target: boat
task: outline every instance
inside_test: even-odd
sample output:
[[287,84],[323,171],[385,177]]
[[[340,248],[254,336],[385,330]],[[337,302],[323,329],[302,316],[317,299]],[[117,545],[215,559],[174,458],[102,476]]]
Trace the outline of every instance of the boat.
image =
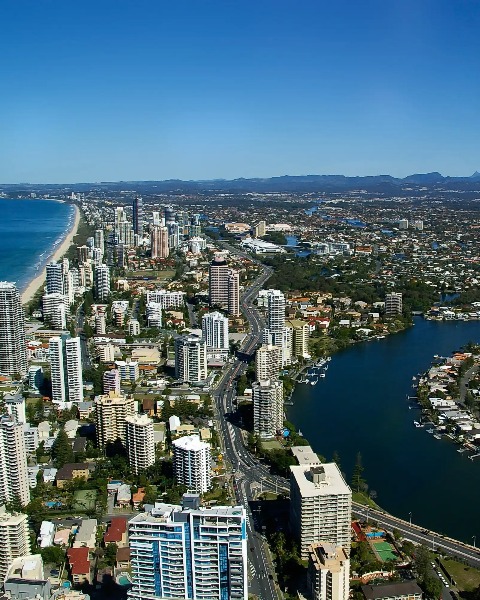
[[316,385],[318,381],[318,379],[313,380],[313,378],[310,382],[311,385]]
[[435,439],[441,439],[441,435],[437,433],[435,433],[434,436]]
[[414,427],[420,428],[418,427],[423,427],[423,424],[418,421],[414,420],[416,421],[413,421],[413,424],[416,426]]
[[429,429],[428,428],[427,433],[432,434],[436,431],[435,430],[431,428],[432,429]]
[[325,373],[321,373],[320,372],[319,377],[325,378],[326,374],[325,376]]

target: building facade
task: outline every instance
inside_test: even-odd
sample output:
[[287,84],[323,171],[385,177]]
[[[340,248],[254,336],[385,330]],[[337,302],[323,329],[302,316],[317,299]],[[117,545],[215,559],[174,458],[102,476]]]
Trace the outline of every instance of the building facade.
[[186,506],[184,495],[184,507],[157,503],[150,513],[139,514],[129,521],[129,535],[133,584],[128,597],[140,600],[151,600],[180,598],[200,600],[248,600],[246,515],[242,506],[227,507],[198,508],[198,500],[191,499],[192,508]]
[[2,506],[0,509],[0,584],[2,586],[10,566],[15,558],[30,555],[30,534],[28,524],[28,516],[24,514],[18,514],[12,515],[6,512]]
[[218,358],[226,358],[229,351],[229,329],[228,318],[218,312],[214,312],[203,315],[202,319],[202,334],[206,344],[207,352],[207,357]]
[[343,547],[348,556],[350,554],[351,540],[351,510],[352,494],[335,462],[320,465],[305,465],[291,466],[290,491],[290,520],[291,528],[295,536],[300,542],[302,560],[307,560],[309,545],[319,541],[324,541]]
[[15,417],[5,416],[0,419],[0,505],[18,498],[23,506],[27,505],[30,501],[30,493],[24,431],[24,424],[16,421]]
[[158,225],[154,225],[151,232],[151,256],[153,259],[160,258],[167,258],[169,255],[168,232],[168,228],[163,226]]
[[199,383],[203,381],[207,378],[207,368],[206,345],[203,339],[193,335],[175,337],[175,372],[177,379],[191,383]]
[[198,435],[180,437],[172,442],[174,455],[173,460],[173,466],[176,483],[179,485],[185,485],[189,491],[197,493],[205,493],[210,489],[211,485],[210,448],[208,444],[201,441]]
[[25,375],[28,367],[27,360],[27,351],[26,347],[24,314],[19,293],[14,283],[6,282],[0,282],[0,373],[11,375],[16,374]]
[[282,381],[271,379],[255,381],[252,385],[254,417],[254,432],[262,439],[270,439],[276,436],[283,428],[283,385]]
[[350,562],[348,557],[343,548],[327,542],[318,542],[313,544],[309,547],[309,551],[307,578],[307,586],[310,593],[308,597],[312,600],[348,600],[349,596],[349,584]]
[[155,462],[155,454],[154,431],[153,421],[146,415],[131,415],[126,417],[126,444],[130,466],[135,474],[138,474],[146,469]]
[[94,399],[97,441],[98,446],[104,450],[108,442],[114,442],[119,438],[125,445],[126,437],[126,418],[135,414],[135,403],[133,397],[120,395],[110,391],[108,394],[98,396]]

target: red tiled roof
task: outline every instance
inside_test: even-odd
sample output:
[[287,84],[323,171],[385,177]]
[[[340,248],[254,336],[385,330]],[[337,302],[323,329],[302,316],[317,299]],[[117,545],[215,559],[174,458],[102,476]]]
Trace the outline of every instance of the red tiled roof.
[[127,526],[127,522],[125,517],[113,517],[111,521],[110,525],[107,531],[104,536],[104,543],[115,543],[121,541],[123,535],[126,531]]
[[78,548],[70,548],[67,550],[67,554],[72,574],[89,574],[90,570],[90,562],[88,558],[89,553],[89,549],[85,547]]

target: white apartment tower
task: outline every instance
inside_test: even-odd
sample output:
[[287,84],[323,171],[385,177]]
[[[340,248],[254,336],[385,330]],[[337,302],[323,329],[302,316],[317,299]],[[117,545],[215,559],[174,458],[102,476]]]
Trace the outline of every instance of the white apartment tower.
[[138,474],[146,469],[155,462],[155,449],[153,421],[146,415],[131,415],[126,418],[126,444],[130,466],[135,474]]
[[27,465],[24,431],[24,424],[16,421],[14,417],[9,416],[5,416],[0,419],[0,505],[18,498],[25,507],[30,501],[30,492]]
[[152,259],[159,258],[167,258],[169,255],[169,251],[168,236],[169,238],[168,228],[163,226],[158,225],[154,225],[151,234],[151,255]]
[[286,303],[284,294],[280,290],[270,289],[266,292],[267,306],[267,328],[263,330],[263,344],[271,344],[282,348],[282,366],[290,364],[291,360],[292,336],[292,329],[285,327],[285,315]]
[[190,492],[203,493],[207,492],[211,488],[210,449],[208,444],[201,441],[198,435],[192,435],[190,436],[184,436],[173,441],[173,453],[174,451],[173,466],[175,479],[177,484],[186,486]]
[[17,514],[13,515],[6,513],[4,507],[0,507],[0,584],[2,587],[9,568],[15,558],[30,555],[30,533],[28,523],[28,516],[25,514]]
[[103,303],[107,299],[110,293],[110,271],[108,265],[104,264],[99,264],[95,269],[95,291],[96,299]]
[[81,341],[79,337],[67,338],[65,341],[65,348],[66,368],[68,395],[68,401],[78,403],[83,401],[83,380],[81,354]]
[[349,581],[350,561],[345,551],[342,547],[326,542],[318,542],[313,544],[309,547],[309,551],[307,581],[307,586],[310,593],[309,596],[312,600],[348,600],[349,596]]
[[42,299],[42,303],[44,323],[51,328],[62,330],[66,329],[66,305],[65,296],[60,293],[48,293],[43,295]]
[[269,344],[264,344],[257,349],[255,358],[256,364],[256,376],[257,380],[277,379],[282,365],[282,350],[280,347]]
[[398,292],[392,292],[385,295],[385,312],[386,316],[392,316],[402,314],[403,307],[402,302],[402,293]]
[[341,473],[336,463],[321,464],[310,464],[291,466],[290,489],[290,520],[291,528],[296,538],[300,541],[301,553],[301,558],[307,561],[309,545],[319,541],[329,542],[343,548],[348,556],[350,552],[351,540],[351,512],[352,494]]
[[129,521],[129,531],[133,584],[128,596],[140,600],[178,599],[213,600],[248,600],[248,588],[246,514],[243,506],[218,506],[211,508],[199,508],[199,499],[192,495],[184,495],[183,506],[156,503],[150,513],[139,514]]
[[252,385],[254,417],[254,432],[262,439],[271,439],[281,431],[283,427],[283,385],[281,381],[267,379],[254,382]]
[[97,440],[98,446],[104,450],[107,442],[114,442],[119,438],[124,444],[126,440],[126,418],[135,414],[135,402],[133,397],[125,396],[110,391],[108,394],[96,396],[94,401],[95,411]]
[[180,336],[175,339],[175,372],[177,379],[187,382],[194,383],[199,383],[203,381],[207,378],[207,368],[206,345],[203,339],[193,335]]
[[229,351],[229,329],[228,318],[218,312],[214,312],[203,315],[202,319],[202,334],[206,344],[207,352],[207,356],[214,358],[226,358]]
[[18,373],[24,376],[28,370],[25,332],[24,315],[20,295],[14,283],[4,282],[0,282],[0,372],[6,374],[12,375]]
[[72,338],[66,335],[50,338],[49,343],[49,352],[51,372],[52,392],[52,399],[53,403],[58,405],[62,408],[66,408],[66,403],[70,403],[74,402],[78,403],[83,401],[83,381],[81,355],[81,348],[80,337]]

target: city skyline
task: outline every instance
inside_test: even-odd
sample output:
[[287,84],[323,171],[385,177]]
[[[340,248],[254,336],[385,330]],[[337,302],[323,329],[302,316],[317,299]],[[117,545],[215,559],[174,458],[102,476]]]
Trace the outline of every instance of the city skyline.
[[480,122],[476,103],[480,85],[473,75],[480,42],[477,35],[480,7],[472,2],[383,3],[372,0],[359,4],[348,0],[332,5],[309,0],[295,6],[291,2],[199,3],[188,1],[169,6],[152,2],[52,3],[45,5],[23,0],[2,8],[3,23],[8,24],[0,42],[4,90],[0,104],[2,139],[0,143],[1,182],[64,183],[91,181],[239,178],[338,172],[349,176],[388,173],[400,177],[416,172],[439,171],[453,176],[470,175],[478,168],[478,133]]

